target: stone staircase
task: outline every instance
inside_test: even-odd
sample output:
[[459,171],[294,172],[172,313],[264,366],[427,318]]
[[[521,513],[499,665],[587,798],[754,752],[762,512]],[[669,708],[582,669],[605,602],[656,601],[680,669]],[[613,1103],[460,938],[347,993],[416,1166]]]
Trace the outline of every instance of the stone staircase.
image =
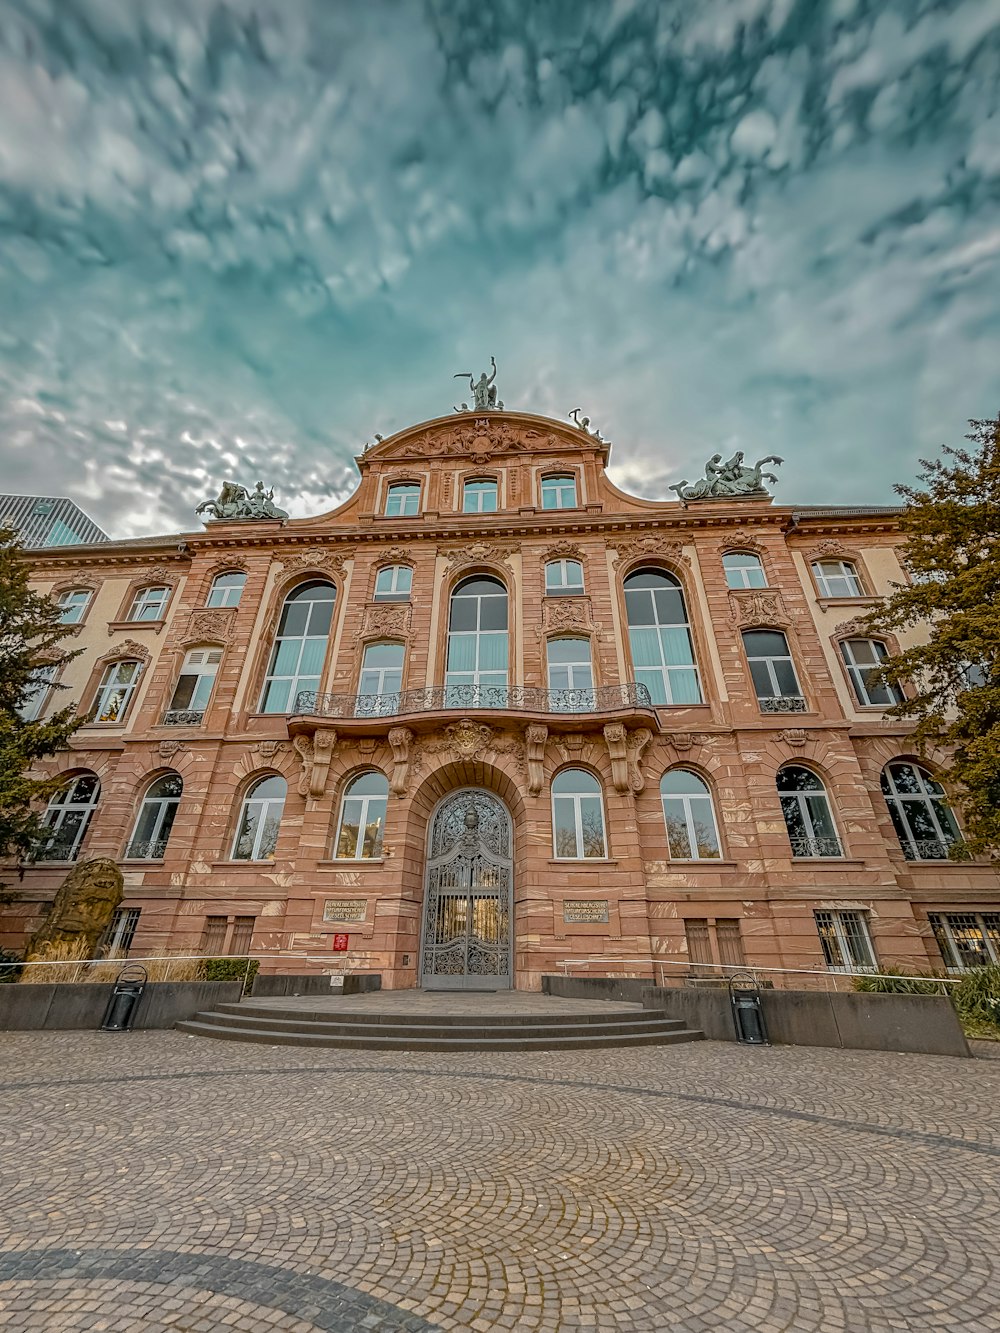
[[450,1051],[541,1051],[671,1045],[704,1039],[702,1032],[685,1028],[683,1021],[636,1006],[602,1004],[584,1012],[491,1013],[354,1011],[322,1001],[306,1004],[300,1000],[294,1008],[288,1003],[246,1000],[238,1004],[224,1004],[176,1025],[180,1032],[224,1040],[315,1048],[345,1048],[363,1050]]

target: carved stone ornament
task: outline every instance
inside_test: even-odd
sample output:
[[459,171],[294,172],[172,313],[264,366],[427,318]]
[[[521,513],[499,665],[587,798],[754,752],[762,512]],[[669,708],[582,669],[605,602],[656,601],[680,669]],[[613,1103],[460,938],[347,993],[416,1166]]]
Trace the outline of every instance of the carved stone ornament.
[[841,541],[834,539],[828,539],[819,543],[807,552],[807,558],[811,560],[827,558],[839,558],[848,554]]
[[733,551],[752,551],[761,555],[766,554],[767,548],[760,538],[761,534],[759,530],[742,527],[736,527],[729,530],[726,536],[718,543],[717,548],[720,556]]
[[161,759],[167,760],[171,759],[178,753],[189,748],[188,743],[174,739],[166,739],[160,741],[158,745],[158,753]]
[[143,645],[131,639],[126,639],[116,644],[98,660],[102,662],[124,658],[134,658],[145,664],[149,663],[151,659],[150,651]]
[[287,751],[289,747],[288,741],[266,740],[260,740],[252,748],[254,753],[266,760],[271,760],[278,754]]
[[610,539],[608,545],[618,551],[620,560],[627,560],[639,557],[665,558],[675,563],[680,563],[690,567],[691,559],[685,553],[681,544],[656,534]]
[[279,563],[284,573],[292,573],[298,570],[314,569],[339,575],[342,579],[345,574],[346,564],[355,554],[355,548],[328,548],[320,547],[303,550],[280,556]]
[[355,636],[355,640],[389,637],[407,640],[410,633],[412,617],[412,606],[410,602],[400,603],[378,603],[366,604],[363,609],[362,623]]
[[409,548],[397,545],[378,551],[377,556],[378,565],[395,565],[400,564],[413,565],[413,551]]
[[798,748],[803,747],[806,743],[807,738],[805,730],[800,728],[788,728],[778,732],[778,739],[790,746]]
[[178,571],[172,567],[165,564],[161,564],[152,567],[130,571],[132,578],[153,584],[166,584],[172,586],[176,583],[179,576]]
[[628,762],[627,731],[623,723],[614,722],[604,725],[603,733],[611,763],[612,782],[618,794],[626,794],[631,788]]
[[539,795],[544,782],[544,765],[545,749],[548,736],[548,728],[541,724],[529,724],[525,730],[525,741],[528,781],[528,790],[531,795]]
[[593,621],[591,600],[588,596],[547,598],[543,603],[543,626],[536,632],[540,634],[555,631],[573,630],[589,634],[598,628]]
[[670,487],[683,504],[696,500],[724,500],[745,497],[766,497],[768,493],[763,485],[764,480],[777,482],[775,474],[762,471],[767,464],[780,465],[783,461],[779,456],[767,456],[760,459],[752,466],[745,466],[743,452],[739,451],[723,463],[721,454],[715,454],[705,465],[705,476],[693,484],[685,480]]
[[212,641],[227,645],[231,638],[236,608],[203,608],[190,612],[184,636],[180,641],[184,645],[199,642]]
[[481,564],[499,564],[513,574],[508,558],[517,550],[516,544],[479,541],[456,547],[438,547],[436,551],[448,561],[450,572],[472,565]]
[[298,785],[298,790],[301,795],[317,799],[323,796],[326,788],[330,765],[337,739],[337,732],[330,728],[318,728],[312,736],[299,735],[294,738],[292,744],[302,763],[302,772]]
[[519,739],[507,736],[488,725],[469,718],[464,718],[447,726],[439,736],[421,742],[421,751],[430,754],[452,753],[456,758],[463,760],[480,760],[487,754],[508,754],[519,760],[523,759],[524,745]]
[[577,545],[569,541],[561,541],[547,548],[542,553],[542,561],[546,562],[564,559],[571,559],[581,562],[585,559],[583,550]]
[[404,796],[408,786],[413,733],[409,728],[402,726],[391,727],[388,733],[388,741],[393,755],[393,772],[390,784],[391,791],[398,796]]
[[653,731],[648,728],[638,728],[628,733],[627,740],[627,745],[629,780],[631,790],[637,794],[643,792],[645,785],[645,778],[641,765],[644,753],[653,738]]
[[572,440],[573,432],[557,435],[510,421],[496,415],[463,415],[453,424],[436,426],[389,447],[381,457],[387,459],[426,459],[453,457],[468,457],[479,463],[487,462],[495,455],[550,449],[567,449],[581,442]]
[[750,628],[762,626],[787,626],[790,622],[780,592],[776,590],[762,589],[751,589],[747,590],[730,590],[731,618],[739,628]]
[[668,742],[677,752],[682,753],[689,751],[693,746],[709,745],[712,739],[711,734],[692,732],[676,732],[669,734],[666,738]]
[[839,623],[835,628],[834,633],[836,637],[850,637],[862,634],[870,633],[866,625],[865,619],[860,617],[855,618]]

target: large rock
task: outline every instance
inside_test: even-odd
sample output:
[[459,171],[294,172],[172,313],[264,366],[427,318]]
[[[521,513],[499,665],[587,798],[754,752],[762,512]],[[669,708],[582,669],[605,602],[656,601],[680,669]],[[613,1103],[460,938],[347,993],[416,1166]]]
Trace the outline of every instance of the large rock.
[[26,948],[25,961],[29,962],[81,960],[93,957],[98,941],[110,922],[123,897],[123,876],[117,864],[109,858],[98,858],[78,863],[70,871],[57,893],[48,917],[30,939]]

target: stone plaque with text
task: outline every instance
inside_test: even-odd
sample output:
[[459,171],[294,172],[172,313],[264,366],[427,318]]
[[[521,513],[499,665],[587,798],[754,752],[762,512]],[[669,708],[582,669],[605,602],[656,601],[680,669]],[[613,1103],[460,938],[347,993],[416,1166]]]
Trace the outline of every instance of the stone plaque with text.
[[563,917],[564,923],[607,923],[609,919],[609,900],[577,900],[566,899],[563,904]]
[[359,922],[365,920],[367,911],[367,899],[326,899],[324,903],[323,922]]

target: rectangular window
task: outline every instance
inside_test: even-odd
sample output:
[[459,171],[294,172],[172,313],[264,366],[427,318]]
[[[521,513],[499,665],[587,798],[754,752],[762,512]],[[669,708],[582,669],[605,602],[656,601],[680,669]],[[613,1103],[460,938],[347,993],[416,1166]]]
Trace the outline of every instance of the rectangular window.
[[412,580],[412,569],[408,566],[399,565],[381,568],[377,574],[373,600],[383,602],[409,601],[411,596]]
[[64,592],[59,598],[60,620],[61,624],[75,624],[81,622],[92,593],[88,590],[81,589]]
[[22,704],[17,708],[17,712],[22,721],[28,722],[36,720],[42,712],[48,697],[57,669],[56,665],[52,665],[34,669],[35,680],[30,692],[25,698]]
[[851,972],[876,970],[877,962],[867,923],[867,913],[860,911],[823,911],[814,911],[817,928],[827,967],[832,971]]
[[476,513],[495,512],[498,507],[498,485],[496,481],[491,479],[465,481],[463,492],[463,513]]
[[385,512],[385,516],[414,516],[419,512],[420,494],[420,485],[416,483],[400,483],[389,486],[387,494]]
[[929,913],[929,920],[948,972],[961,972],[1000,963],[1000,913]]
[[127,958],[133,941],[140,915],[140,909],[135,908],[123,909],[115,909],[110,923],[103,934],[95,951],[96,957],[112,960]]
[[577,507],[576,480],[571,476],[556,476],[544,478],[541,485],[542,509],[547,510],[557,510]]
[[748,663],[756,694],[763,711],[804,711],[804,703],[785,635],[779,631],[767,630],[747,630],[742,635]]
[[252,916],[238,916],[234,918],[228,953],[235,956],[247,956],[251,950],[252,937],[256,918]]
[[374,643],[366,646],[359,679],[356,709],[357,716],[389,716],[399,711],[405,649],[404,644],[392,643]]
[[95,699],[95,721],[120,724],[124,719],[141,673],[141,664],[136,661],[123,661],[109,664],[105,671]]
[[197,724],[201,720],[211,695],[222,654],[222,649],[197,649],[187,653],[169,708],[164,717],[164,723],[183,724]]
[[816,560],[812,566],[817,585],[821,596],[831,598],[846,598],[863,597],[865,592],[854,564],[850,560]]
[[169,598],[170,589],[166,587],[151,587],[137,591],[127,618],[130,622],[141,622],[156,621],[163,618],[166,604]]
[[583,595],[584,591],[583,565],[577,560],[562,559],[548,562],[545,567],[545,591],[547,596]]
[[887,707],[903,700],[903,694],[897,685],[885,686],[873,674],[874,669],[889,656],[884,642],[864,639],[848,639],[841,642],[841,651],[858,703],[862,706],[872,706]]
[[551,707],[556,711],[583,712],[592,710],[595,705],[590,640],[586,639],[564,639],[550,640],[547,645],[548,679]]

